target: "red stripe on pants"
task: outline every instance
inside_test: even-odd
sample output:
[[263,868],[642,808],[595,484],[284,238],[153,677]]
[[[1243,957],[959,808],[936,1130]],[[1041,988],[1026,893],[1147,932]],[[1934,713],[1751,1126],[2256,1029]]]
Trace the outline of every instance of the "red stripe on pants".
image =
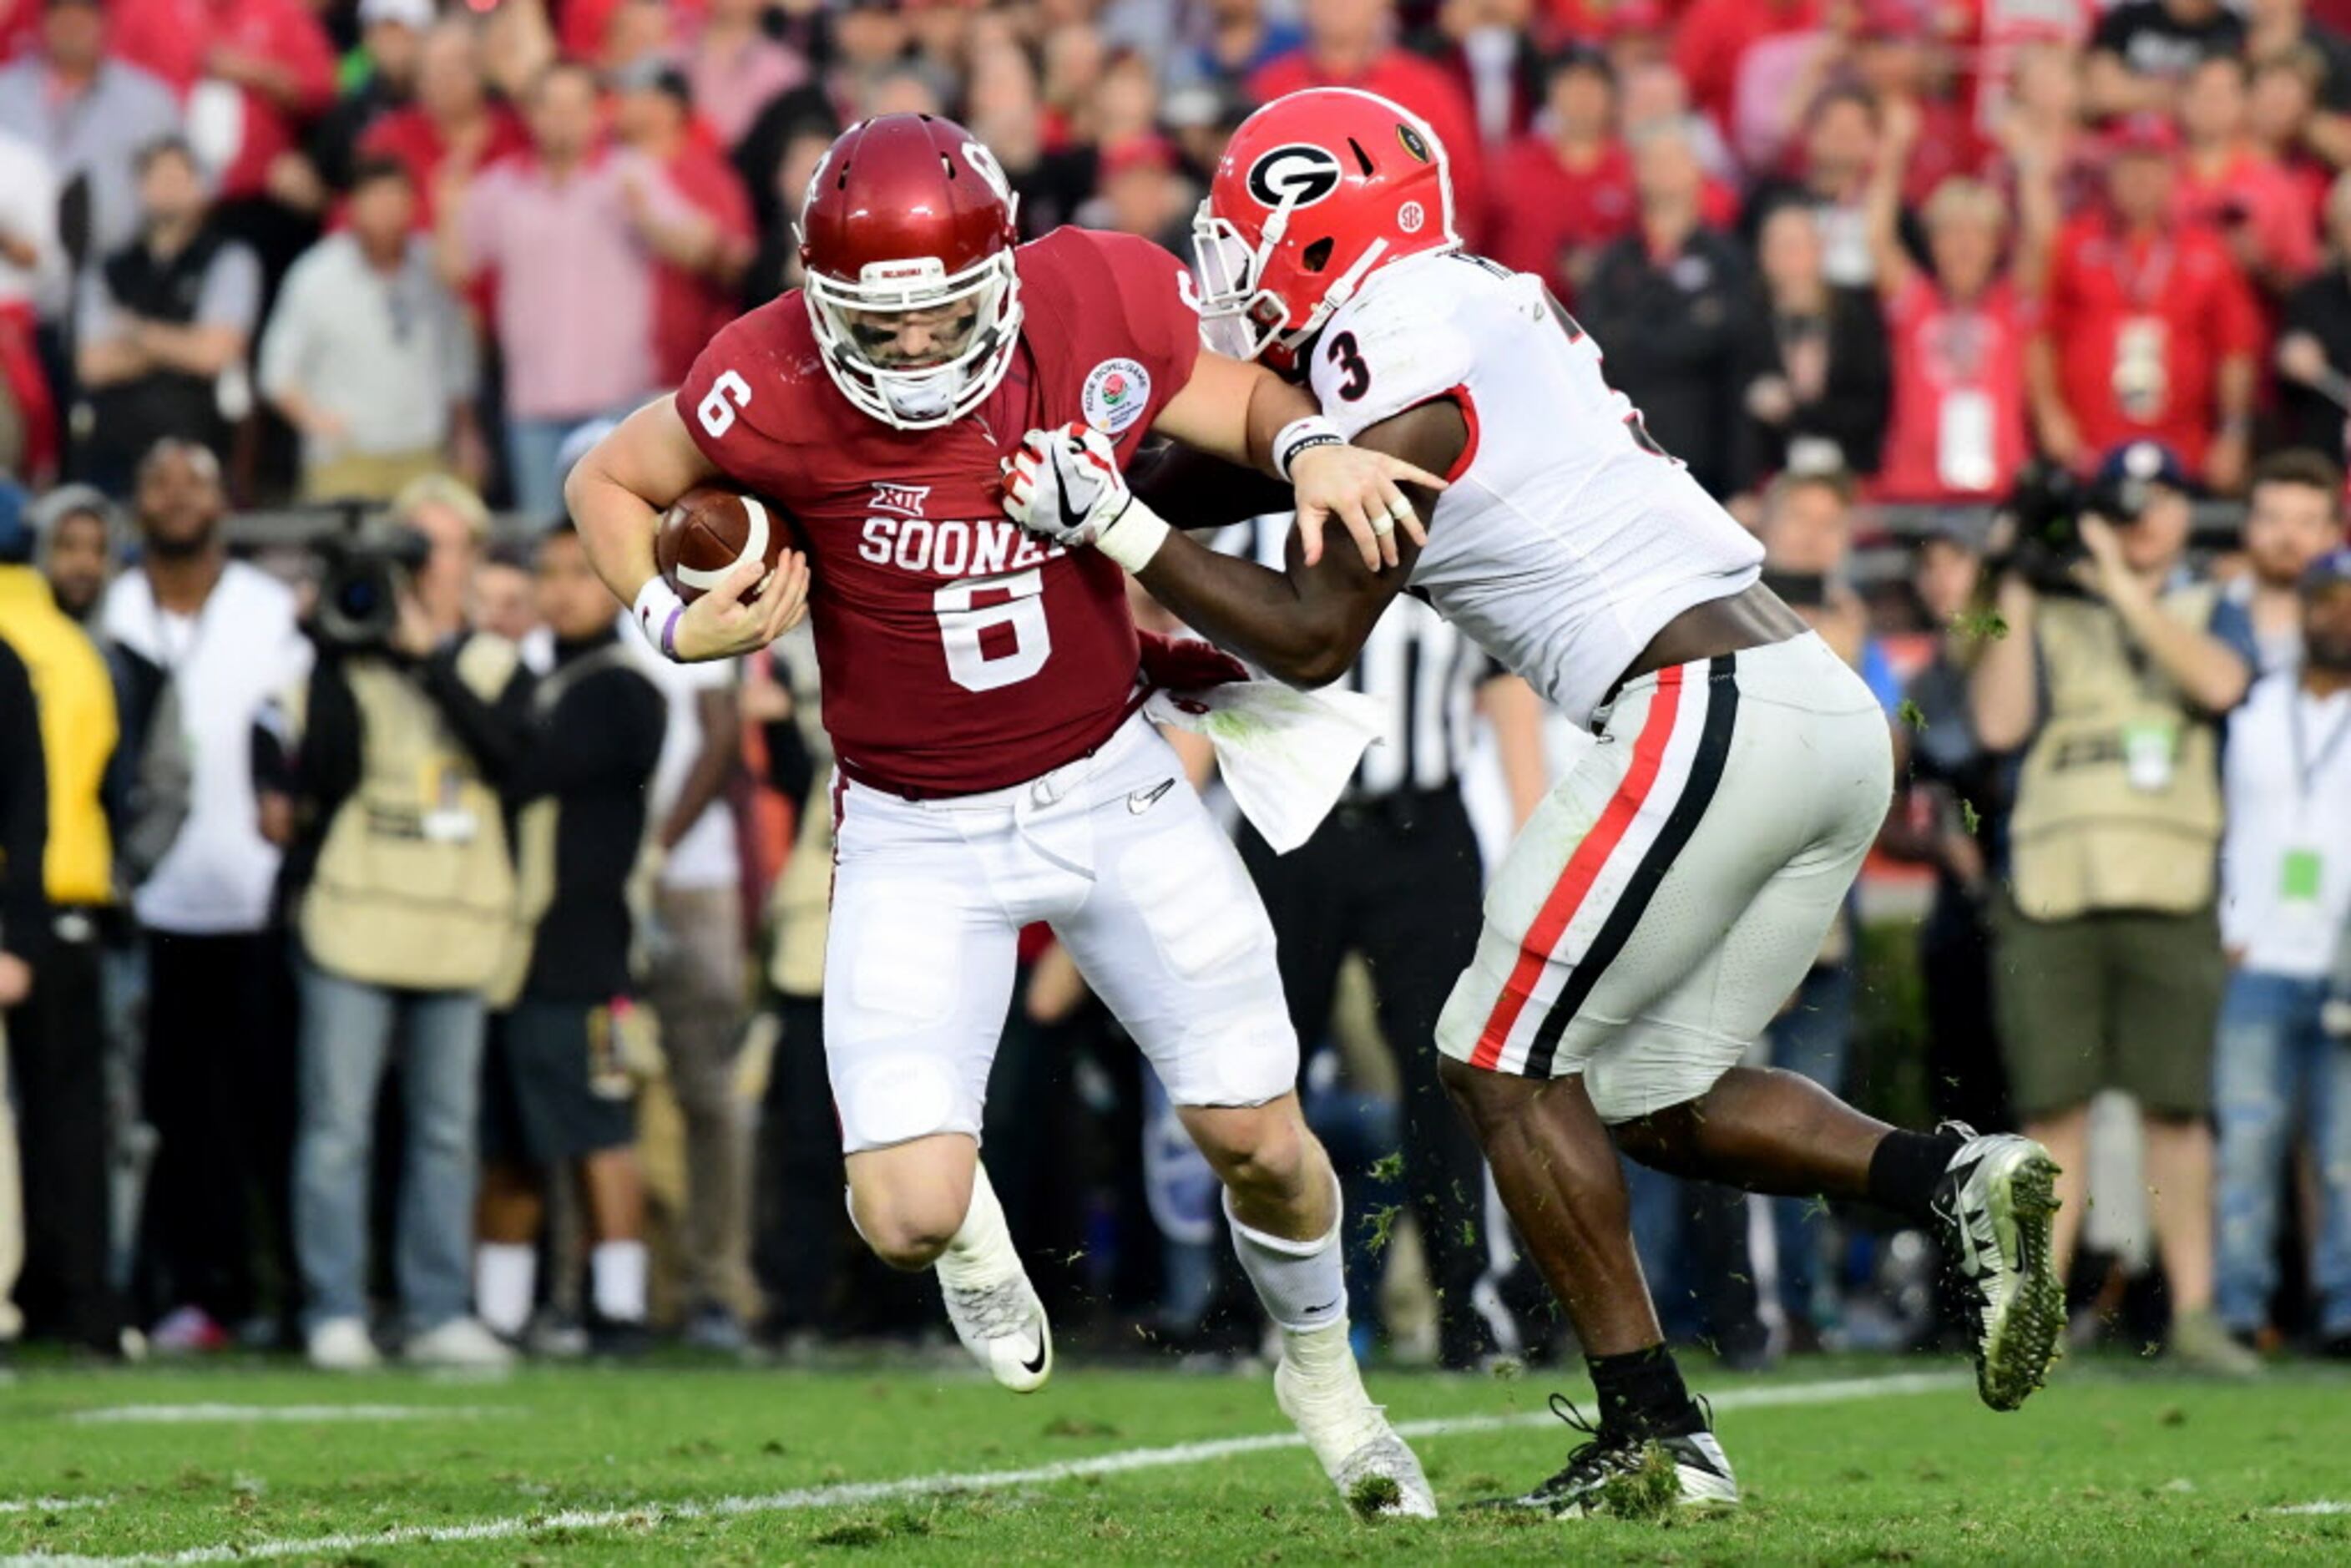
[[1594,826],[1576,848],[1522,939],[1520,954],[1469,1059],[1471,1066],[1490,1069],[1498,1067],[1507,1041],[1550,959],[1601,871],[1624,837],[1656,782],[1678,710],[1685,667],[1676,664],[1662,670],[1627,773]]

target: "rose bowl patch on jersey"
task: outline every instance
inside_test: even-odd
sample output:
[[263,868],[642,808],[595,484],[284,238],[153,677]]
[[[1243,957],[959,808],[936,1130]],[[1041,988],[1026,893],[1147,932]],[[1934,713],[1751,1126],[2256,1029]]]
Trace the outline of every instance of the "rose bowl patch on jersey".
[[1082,389],[1081,405],[1087,423],[1113,435],[1124,431],[1142,416],[1149,401],[1151,382],[1148,372],[1134,359],[1118,358],[1102,361],[1088,374]]

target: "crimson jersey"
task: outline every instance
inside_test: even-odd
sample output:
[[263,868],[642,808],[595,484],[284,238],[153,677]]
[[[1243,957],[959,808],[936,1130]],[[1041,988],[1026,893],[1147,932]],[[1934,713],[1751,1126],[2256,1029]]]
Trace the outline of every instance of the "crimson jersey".
[[1171,255],[1143,238],[1064,228],[1017,250],[1023,310],[1021,345],[1001,383],[978,410],[944,428],[900,432],[854,408],[829,380],[799,290],[791,291],[729,324],[703,350],[676,394],[676,409],[703,453],[733,483],[786,507],[806,536],[814,579],[810,605],[827,727],[843,769],[861,780],[913,796],[973,793],[1020,783],[1090,752],[1119,727],[1134,693],[1139,650],[1119,566],[1090,549],[1071,553],[1030,538],[1003,515],[999,465],[1031,430],[1085,420],[1113,437],[1123,462],[1190,377],[1200,346],[1188,277]]

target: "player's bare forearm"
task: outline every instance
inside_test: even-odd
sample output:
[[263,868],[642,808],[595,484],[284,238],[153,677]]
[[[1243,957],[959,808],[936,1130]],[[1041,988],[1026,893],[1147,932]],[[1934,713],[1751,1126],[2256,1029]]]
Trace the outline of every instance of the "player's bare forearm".
[[667,396],[640,407],[579,460],[565,484],[565,503],[598,573],[623,604],[630,604],[656,570],[653,543],[660,513],[695,486],[714,477],[717,471],[691,438]]
[[[1386,605],[1406,585],[1418,548],[1409,537],[1398,536],[1398,563],[1381,570],[1353,551],[1326,551],[1309,563],[1302,532],[1294,529],[1288,540],[1288,569],[1280,573],[1207,549],[1186,538],[1170,537],[1138,578],[1154,596],[1194,628],[1291,685],[1310,687],[1326,684],[1345,673]],[[1468,443],[1468,421],[1455,402],[1442,399],[1407,410],[1359,434],[1355,444],[1438,475],[1450,471]],[[1436,492],[1411,485],[1405,490],[1423,525],[1436,511]]]
[[1404,571],[1374,574],[1350,551],[1331,551],[1312,568],[1304,564],[1297,534],[1290,536],[1288,570],[1278,572],[1253,562],[1218,553],[1179,533],[1169,536],[1137,579],[1158,601],[1195,630],[1290,685],[1304,687],[1324,685],[1345,673],[1385,604],[1402,586]]
[[1196,360],[1191,380],[1165,407],[1152,429],[1208,455],[1268,474],[1276,473],[1272,458],[1273,440],[1286,425],[1321,412],[1309,392],[1286,382],[1260,366],[1203,350]]

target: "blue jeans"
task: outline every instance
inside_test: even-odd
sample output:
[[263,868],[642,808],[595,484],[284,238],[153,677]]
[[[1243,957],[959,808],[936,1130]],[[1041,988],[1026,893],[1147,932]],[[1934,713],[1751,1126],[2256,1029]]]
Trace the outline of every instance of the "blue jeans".
[[[1856,988],[1855,968],[1849,964],[1813,967],[1800,985],[1792,1006],[1768,1027],[1764,1039],[1770,1066],[1808,1078],[1834,1093],[1843,1092],[1853,1033]],[[1821,1276],[1829,1233],[1827,1207],[1815,1197],[1771,1199],[1777,1253],[1781,1302],[1791,1314],[1818,1325],[1834,1316],[1834,1302],[1820,1301],[1823,1287]]]
[[332,976],[307,963],[300,964],[299,1125],[296,1154],[294,1216],[298,1253],[308,1292],[307,1324],[366,1314],[369,1195],[377,1103],[396,1024],[400,1027],[407,1140],[397,1210],[396,1277],[410,1328],[424,1333],[468,1311],[485,1007],[477,992],[402,992]]
[[2351,1045],[2332,1040],[2319,1027],[2327,983],[2240,970],[2231,976],[2221,1007],[2214,1060],[2216,1115],[2218,1120],[2216,1307],[2230,1329],[2248,1333],[2264,1326],[2276,1281],[2275,1249],[2280,1181],[2298,1128],[2307,1131],[2321,1176],[2323,1224],[2311,1273],[2319,1297],[2322,1333],[2329,1336],[2351,1333]]
[[507,425],[507,458],[514,507],[536,529],[566,515],[561,486],[566,474],[558,465],[565,443],[581,428],[602,421],[622,419],[638,404],[632,401],[611,410],[549,419],[525,419],[509,415]]

